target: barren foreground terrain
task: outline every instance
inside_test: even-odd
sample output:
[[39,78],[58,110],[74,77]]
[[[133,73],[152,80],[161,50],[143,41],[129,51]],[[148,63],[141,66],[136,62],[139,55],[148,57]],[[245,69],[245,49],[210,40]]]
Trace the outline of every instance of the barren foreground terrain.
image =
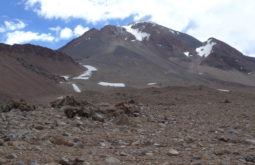
[[102,93],[89,91],[80,94],[74,97],[64,97],[50,103],[40,103],[36,101],[13,101],[3,105],[0,117],[0,164],[9,165],[76,165],[126,164],[136,164],[187,165],[191,164],[196,165],[216,164],[220,165],[255,164],[255,94],[254,89],[245,89],[239,90],[233,89],[229,91],[213,89],[200,86],[192,87],[174,87],[162,88],[110,90]]

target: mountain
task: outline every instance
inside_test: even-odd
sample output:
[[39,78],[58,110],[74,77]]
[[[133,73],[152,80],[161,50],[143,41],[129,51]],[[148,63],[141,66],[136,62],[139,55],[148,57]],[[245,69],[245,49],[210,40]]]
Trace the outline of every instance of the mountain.
[[33,97],[38,96],[53,95],[58,93],[62,93],[65,91],[58,85],[60,81],[64,81],[63,75],[76,75],[82,73],[84,70],[84,68],[78,64],[70,57],[60,52],[56,51],[46,48],[38,46],[26,44],[27,45],[12,45],[0,44],[0,78],[1,76],[0,85],[0,96],[17,97]]
[[229,70],[234,69],[240,71],[240,72],[249,73],[255,70],[255,58],[245,56],[240,52],[234,48],[227,44],[214,38],[210,38],[205,44],[213,45],[211,53],[201,62],[201,65],[206,65],[214,67],[225,70]]
[[255,70],[255,59],[244,55],[234,48],[225,43],[214,38],[209,38],[206,42],[202,42],[191,36],[148,21],[142,21],[123,26],[118,26],[108,25],[99,30],[97,29],[92,29],[60,48],[59,51],[65,53],[83,64],[90,65],[97,67],[98,71],[94,73],[90,80],[95,83],[100,81],[109,82],[124,82],[127,86],[138,87],[144,87],[152,84],[157,86],[164,85],[181,85],[204,84],[230,84],[255,86],[255,78],[253,73]]

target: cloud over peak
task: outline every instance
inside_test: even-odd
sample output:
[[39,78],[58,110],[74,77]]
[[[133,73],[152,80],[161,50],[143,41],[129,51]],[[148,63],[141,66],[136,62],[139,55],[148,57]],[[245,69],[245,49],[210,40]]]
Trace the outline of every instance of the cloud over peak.
[[74,18],[78,19],[82,19],[87,22],[95,24],[104,21],[127,18],[133,16],[134,20],[139,20],[145,17],[149,17],[151,21],[157,22],[157,23],[179,31],[184,31],[191,35],[192,35],[203,41],[212,36],[220,39],[246,52],[255,53],[255,47],[250,43],[254,43],[255,34],[254,29],[255,23],[254,19],[255,11],[255,0],[223,0],[212,0],[208,1],[200,0],[183,0],[179,1],[175,0],[125,0],[56,0],[25,0],[26,8],[32,10],[42,17],[49,19],[54,19],[69,20]]
[[75,37],[77,37],[81,35],[90,29],[87,27],[85,27],[81,25],[77,25],[74,29],[68,28],[69,27],[62,28],[58,26],[57,27],[53,27],[49,28],[51,30],[56,32],[58,36],[57,37],[58,39],[56,40],[64,40],[69,39]]

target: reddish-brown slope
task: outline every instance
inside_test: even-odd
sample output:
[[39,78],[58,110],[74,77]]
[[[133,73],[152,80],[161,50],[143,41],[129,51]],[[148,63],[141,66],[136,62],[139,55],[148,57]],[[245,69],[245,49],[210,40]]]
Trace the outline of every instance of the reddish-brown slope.
[[0,44],[0,53],[2,53],[10,55],[17,58],[21,58],[28,63],[42,68],[49,72],[61,75],[70,74],[77,74],[81,73],[84,69],[83,67],[78,64],[74,62],[72,58],[62,53],[43,47],[28,44],[24,45],[17,45],[9,46],[11,45]]
[[66,75],[75,75],[79,74],[84,71],[83,67],[73,61],[70,57],[55,51],[45,48],[37,46],[29,45],[17,45],[11,46],[3,44],[0,44],[0,92],[2,96],[6,95],[14,97],[20,97],[24,98],[31,97],[36,97],[59,94],[65,91],[58,86],[58,82],[63,79],[59,76]]

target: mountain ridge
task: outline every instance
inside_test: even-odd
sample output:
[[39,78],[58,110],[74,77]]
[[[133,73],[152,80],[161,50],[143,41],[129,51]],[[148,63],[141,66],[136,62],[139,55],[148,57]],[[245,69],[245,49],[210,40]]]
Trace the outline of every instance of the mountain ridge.
[[[202,42],[190,35],[170,29],[152,22],[143,21],[121,26],[107,25],[99,29],[92,29],[75,39],[71,41],[58,50],[65,53],[81,63],[92,65],[101,68],[94,76],[95,80],[103,79],[106,81],[120,81],[129,83],[132,86],[146,86],[147,82],[156,82],[166,85],[205,84],[210,84],[212,79],[234,83],[248,85],[254,85],[255,80],[252,72],[255,72],[255,58],[245,56],[239,51],[222,41],[211,37],[207,41]],[[229,73],[231,73],[228,78],[223,78]],[[238,75],[239,79],[234,78],[234,74]],[[123,75],[129,75],[127,79]],[[142,67],[145,71],[140,71]],[[235,64],[233,61],[238,60]],[[107,79],[105,75],[109,75]],[[140,79],[138,84],[137,79]]]
[[85,69],[77,63],[70,57],[60,52],[56,51],[43,47],[29,44],[21,45],[14,45],[0,44],[0,75],[1,79],[0,84],[0,92],[5,95],[15,97],[29,97],[53,95],[66,92],[58,84],[65,80],[62,76],[71,74],[72,75],[77,75],[83,72]]

